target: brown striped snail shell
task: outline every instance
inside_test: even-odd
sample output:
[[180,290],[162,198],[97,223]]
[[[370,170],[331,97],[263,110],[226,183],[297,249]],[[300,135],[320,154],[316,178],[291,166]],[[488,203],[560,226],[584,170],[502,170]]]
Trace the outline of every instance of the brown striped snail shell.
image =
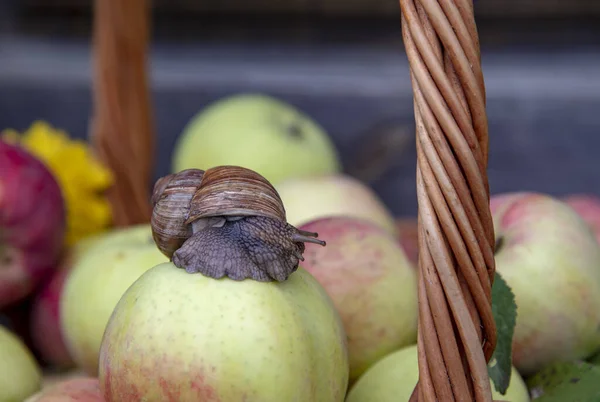
[[195,232],[207,225],[206,218],[225,217],[261,216],[286,221],[286,215],[282,200],[273,186],[265,178],[254,171],[236,166],[220,166],[206,170],[204,174],[200,185],[192,199],[188,218],[186,224],[193,224]]
[[151,224],[154,241],[161,252],[171,259],[173,254],[192,234],[192,227],[186,224],[191,201],[200,185],[204,171],[197,169],[188,169],[175,174],[170,174],[159,179],[155,184],[151,201],[153,208],[151,219]]
[[316,233],[302,231],[287,223],[283,203],[275,188],[261,175],[244,167],[226,165],[214,167],[207,170],[189,169],[160,178],[155,184],[152,198],[153,212],[151,222],[154,239],[159,249],[177,266],[191,273],[199,272],[209,277],[218,278],[226,276],[235,280],[252,279],[260,281],[284,280],[297,269],[299,262],[303,260],[304,242],[311,242],[325,246],[325,242],[316,238]]

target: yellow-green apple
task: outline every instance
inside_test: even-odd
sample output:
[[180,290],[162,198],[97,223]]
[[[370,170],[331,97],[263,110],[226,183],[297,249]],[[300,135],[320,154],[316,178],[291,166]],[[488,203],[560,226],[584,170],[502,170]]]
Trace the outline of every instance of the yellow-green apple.
[[598,331],[600,325],[600,246],[588,225],[568,204],[554,197],[544,194],[529,192],[520,192],[494,195],[490,202],[496,237],[496,268],[513,290],[517,307],[517,318],[513,342],[513,361],[520,373],[527,376],[554,362],[574,359],[585,358],[600,347],[600,337]]
[[29,398],[24,402],[104,402],[104,398],[100,395],[99,382],[97,378],[84,378],[73,378],[58,382]]
[[5,402],[21,402],[27,398],[40,390],[42,382],[42,373],[39,366],[31,352],[17,335],[0,325],[0,401]]
[[418,222],[417,218],[409,217],[404,217],[402,218],[397,218],[396,221],[397,235],[400,243],[409,260],[416,269],[418,266]]
[[21,300],[30,294],[41,281],[54,269],[60,258],[62,252],[66,225],[66,218],[64,200],[58,183],[45,165],[22,147],[0,140],[0,308]]
[[415,342],[417,338],[417,274],[395,238],[381,228],[361,218],[337,216],[317,219],[301,226],[301,230],[316,233],[327,243],[326,248],[312,243],[306,244],[302,266],[314,276],[328,293],[342,319],[348,339],[350,370],[350,381],[354,381],[370,366],[382,357],[395,350]]
[[178,138],[172,158],[173,162],[173,172],[194,168],[205,170],[211,167],[222,165],[235,165],[245,167],[260,173],[272,183],[276,183],[290,177],[319,175],[340,172],[341,163],[334,145],[325,130],[316,122],[297,108],[281,100],[267,95],[255,93],[242,93],[222,98],[209,105],[192,118]]
[[126,291],[113,312],[103,338],[100,356],[100,385],[106,402],[144,401],[149,402],[243,401],[250,402],[343,402],[347,388],[349,369],[344,329],[339,316],[326,292],[308,272],[300,267],[283,282],[263,282],[252,280],[214,279],[198,273],[191,274],[169,262],[158,265],[145,273]]
[[[378,361],[362,375],[349,391],[345,402],[389,402],[408,401],[419,379],[417,344],[413,344],[387,355]],[[512,366],[510,383],[505,395],[499,393],[491,381],[493,399],[514,402],[530,402],[530,397],[526,385],[518,371]]]
[[564,197],[563,200],[579,213],[581,217],[585,220],[594,232],[597,239],[600,241],[600,197],[589,194],[571,194],[571,195]]
[[395,220],[391,213],[375,192],[370,187],[349,175],[341,174],[317,176],[315,177],[293,178],[285,181],[275,186],[285,206],[288,222],[294,226],[298,226],[320,217],[345,215],[363,218],[380,226],[390,233],[396,235],[396,225]]
[[157,264],[168,260],[158,249],[152,237],[152,232],[149,224],[142,224],[120,229],[116,229],[104,234],[79,256],[67,275],[60,301],[60,312],[61,326],[67,347],[76,364],[92,375],[97,375],[99,350],[104,330],[114,308],[126,289],[143,273]]

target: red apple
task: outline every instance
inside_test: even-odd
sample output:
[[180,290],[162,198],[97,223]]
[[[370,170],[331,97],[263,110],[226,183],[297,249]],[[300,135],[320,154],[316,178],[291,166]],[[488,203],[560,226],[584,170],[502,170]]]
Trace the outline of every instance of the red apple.
[[417,328],[417,276],[416,272],[404,253],[396,238],[375,224],[360,218],[336,216],[316,219],[300,227],[302,230],[318,233],[320,238],[328,244],[324,247],[307,243],[303,261],[300,265],[311,273],[324,288],[333,301],[336,308],[342,319],[348,338],[350,369],[350,381],[355,380],[376,361],[392,351],[416,342]]
[[104,402],[104,398],[100,394],[99,383],[97,378],[76,377],[59,382],[52,385],[30,398],[24,402]]
[[600,197],[594,195],[582,194],[573,194],[563,198],[563,200],[579,213],[588,224],[594,232],[597,239],[600,241]]
[[600,324],[600,246],[590,228],[577,212],[563,201],[545,194],[522,192],[493,196],[490,203],[496,236],[496,268],[514,291],[517,307],[517,319],[513,342],[513,361],[520,373],[527,376],[554,362],[586,358],[600,347],[600,338],[598,331]]
[[54,177],[43,163],[18,145],[12,145],[0,139],[0,308],[26,297],[56,265],[62,251],[65,232],[65,206],[60,187]]
[[396,218],[396,224],[399,241],[406,255],[416,269],[418,265],[418,222],[417,218],[409,217],[402,218]]

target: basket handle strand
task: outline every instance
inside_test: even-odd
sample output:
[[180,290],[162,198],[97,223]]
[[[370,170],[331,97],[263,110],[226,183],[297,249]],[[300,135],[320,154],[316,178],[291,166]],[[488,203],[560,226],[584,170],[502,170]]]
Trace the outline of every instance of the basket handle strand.
[[416,128],[418,224],[419,228],[419,308],[418,341],[419,380],[410,401],[429,402],[433,401],[490,402],[492,397],[487,365],[496,347],[496,328],[492,312],[491,290],[495,273],[493,225],[489,205],[489,187],[487,175],[488,130],[484,81],[481,67],[479,41],[472,0],[400,0],[403,39],[409,63],[413,93]]
[[149,222],[151,210],[149,196],[153,168],[154,138],[146,64],[147,47],[149,42],[150,8],[147,0],[95,0],[94,5],[94,18],[93,41],[94,65],[93,95],[94,107],[90,136],[91,142],[97,155],[114,173],[115,183],[108,194],[113,213],[113,222],[115,226],[125,226]]

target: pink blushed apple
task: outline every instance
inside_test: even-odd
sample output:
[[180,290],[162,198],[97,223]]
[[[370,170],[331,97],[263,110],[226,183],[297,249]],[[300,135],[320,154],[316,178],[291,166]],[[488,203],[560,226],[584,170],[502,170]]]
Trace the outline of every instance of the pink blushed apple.
[[74,368],[67,370],[62,369],[54,370],[50,367],[44,374],[43,378],[42,389],[43,390],[53,387],[57,384],[65,382],[69,380],[76,379],[92,378],[82,370],[78,368]]
[[326,290],[342,319],[347,334],[350,363],[350,380],[355,380],[372,364],[385,355],[399,348],[416,342],[417,320],[417,273],[403,251],[397,240],[383,229],[363,219],[347,217],[329,217],[314,220],[300,227],[301,230],[318,233],[320,238],[327,242],[326,248],[307,243],[302,266],[312,274]]
[[348,384],[348,364],[345,333],[341,321],[325,291],[310,273],[300,267],[286,281],[268,283],[251,280],[237,281],[225,278],[216,280],[198,273],[190,274],[170,263],[163,263],[152,268],[139,277],[125,292],[114,309],[104,333],[100,349],[99,370],[100,387],[107,402],[221,402],[236,401],[259,402],[343,402]]
[[585,220],[594,232],[597,239],[600,241],[600,197],[594,195],[584,194],[573,194],[563,198],[563,200],[579,213],[581,217]]
[[351,216],[364,219],[378,225],[392,235],[396,235],[396,224],[393,216],[381,199],[368,185],[351,176],[343,174],[332,174],[332,175],[292,178],[276,184],[276,188],[284,204],[288,222],[296,227],[318,218],[329,216]]
[[400,243],[407,257],[416,269],[418,266],[418,222],[417,218],[410,217],[396,218],[397,235]]
[[29,399],[25,402],[103,402],[105,401],[101,394],[98,379],[94,378],[81,377],[79,378],[73,378],[58,382],[50,386]]
[[600,347],[600,308],[600,246],[586,223],[570,206],[556,198],[541,193],[522,192],[494,195],[490,203],[496,235],[496,268],[513,290],[517,305],[517,322],[514,336],[513,351],[514,364],[523,375],[532,374],[546,365],[558,361],[585,358]]

